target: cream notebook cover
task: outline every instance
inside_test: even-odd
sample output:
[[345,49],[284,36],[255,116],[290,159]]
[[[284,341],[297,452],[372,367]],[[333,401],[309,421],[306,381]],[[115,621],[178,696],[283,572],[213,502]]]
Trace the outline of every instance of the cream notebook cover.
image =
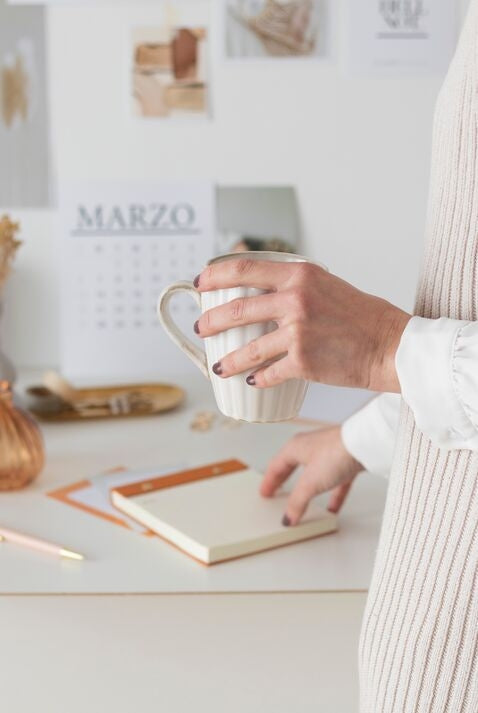
[[286,528],[281,523],[288,496],[287,492],[282,491],[273,498],[262,498],[259,493],[261,475],[240,461],[231,460],[155,478],[113,489],[111,495],[113,504],[120,510],[141,523],[194,558],[208,565],[278,547],[330,533],[337,529],[337,517],[314,503],[310,505],[305,519],[298,526]]

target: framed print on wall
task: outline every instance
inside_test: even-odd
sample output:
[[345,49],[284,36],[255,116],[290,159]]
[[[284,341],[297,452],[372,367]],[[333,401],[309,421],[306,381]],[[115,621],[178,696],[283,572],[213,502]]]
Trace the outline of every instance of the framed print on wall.
[[45,22],[44,9],[39,7],[10,7],[0,0],[0,205],[6,208],[44,208],[50,205],[50,154],[47,79],[46,74]]
[[363,2],[348,0],[349,50],[348,64],[351,73],[372,74],[376,73],[389,74],[438,73],[444,72],[448,66],[456,46],[458,23],[456,2],[452,0],[370,0]]
[[328,54],[329,36],[330,8],[328,0],[222,0],[223,14],[222,21],[224,32],[225,56],[230,59],[241,60],[316,59],[325,58]]
[[208,28],[204,26],[162,26],[133,27],[131,32],[132,82],[132,112],[135,117],[166,119],[198,117],[207,117],[208,111]]
[[158,120],[170,123],[210,118],[211,97],[210,74],[210,2],[206,0],[183,0],[179,2],[167,2],[131,7],[125,11],[124,18],[127,28],[128,75],[129,89],[129,112],[132,117],[142,120]]

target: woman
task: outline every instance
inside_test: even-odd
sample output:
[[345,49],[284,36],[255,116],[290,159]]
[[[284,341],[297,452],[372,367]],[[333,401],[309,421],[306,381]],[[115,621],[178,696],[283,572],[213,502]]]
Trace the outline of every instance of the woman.
[[[379,546],[361,634],[360,651],[361,713],[410,713],[418,711],[469,713],[478,712],[478,125],[478,0],[473,0],[459,46],[438,101],[434,131],[434,147],[426,254],[413,317],[387,302],[361,292],[316,266],[239,261],[221,262],[206,269],[196,280],[200,291],[243,285],[267,288],[270,294],[235,302],[203,314],[196,328],[202,337],[242,324],[275,319],[280,329],[237,352],[226,356],[214,367],[219,379],[247,371],[250,388],[263,388],[295,377],[386,392],[340,427],[297,437],[271,462],[262,485],[263,495],[271,495],[299,464],[306,466],[287,506],[283,523],[293,526],[299,521],[313,495],[331,489],[330,509],[338,511],[355,476],[364,467],[380,473],[391,469],[389,490]],[[397,439],[395,425],[400,401],[401,413]],[[257,368],[262,362],[279,357],[269,367]]]

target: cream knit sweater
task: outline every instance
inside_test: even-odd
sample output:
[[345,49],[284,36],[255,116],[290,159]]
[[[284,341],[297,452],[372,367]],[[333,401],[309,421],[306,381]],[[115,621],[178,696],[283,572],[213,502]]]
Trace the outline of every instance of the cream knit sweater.
[[[443,450],[435,447],[417,427],[410,409],[404,404],[378,552],[362,629],[360,648],[361,713],[478,713],[478,452],[467,450]],[[434,131],[434,147],[426,256],[418,293],[416,313],[428,318],[446,317],[477,321],[478,315],[478,0],[472,1],[458,49],[438,101]]]

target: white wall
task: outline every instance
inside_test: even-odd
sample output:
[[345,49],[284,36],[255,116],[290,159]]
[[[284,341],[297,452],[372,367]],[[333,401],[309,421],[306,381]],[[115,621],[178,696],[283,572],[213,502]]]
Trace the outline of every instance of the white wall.
[[[119,6],[49,7],[48,16],[52,130],[54,154],[58,175],[71,178],[106,177],[156,178],[209,177],[220,183],[291,183],[297,185],[303,219],[306,252],[328,264],[331,269],[363,289],[381,295],[406,308],[412,307],[422,248],[426,209],[432,115],[435,98],[442,78],[374,79],[348,76],[336,59],[342,55],[347,41],[342,1],[337,0],[337,24],[331,61],[270,64],[225,62],[216,41],[213,51],[213,121],[178,126],[129,120],[127,100],[127,28],[130,9]],[[8,287],[3,333],[4,348],[20,365],[52,365],[58,362],[58,296],[56,286],[57,239],[54,234],[54,214],[49,212],[13,212],[22,221],[24,245],[19,254],[15,272]],[[217,16],[212,35],[218,37]],[[136,5],[133,12],[141,17],[141,8]],[[192,0],[196,7],[205,0]],[[468,0],[461,0],[462,13]]]

